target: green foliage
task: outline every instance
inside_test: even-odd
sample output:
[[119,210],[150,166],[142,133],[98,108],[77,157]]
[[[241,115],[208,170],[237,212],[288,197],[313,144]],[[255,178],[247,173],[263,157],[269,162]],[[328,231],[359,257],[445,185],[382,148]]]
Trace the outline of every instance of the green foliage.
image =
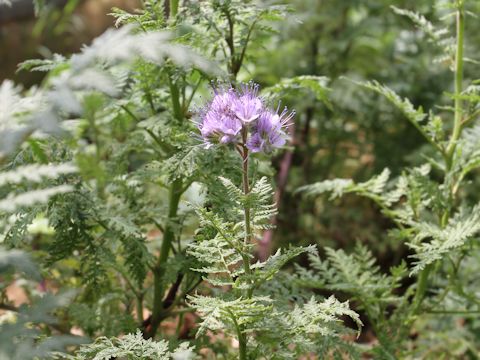
[[17,271],[25,273],[29,278],[39,279],[38,274],[38,268],[34,264],[28,255],[23,252],[19,250],[5,250],[2,248],[0,252],[0,272],[5,273],[14,269]]
[[[213,71],[212,64],[186,46],[174,43],[171,34],[159,28],[146,34],[136,32],[130,25],[117,30],[109,30],[78,54],[68,58],[57,55],[51,60],[34,60],[23,63],[21,69],[50,72],[44,87],[27,97],[9,81],[2,83],[2,134],[9,135],[10,142],[2,144],[2,160],[7,158],[26,137],[33,134],[32,142],[22,148],[23,158],[9,164],[8,170],[1,174],[0,186],[5,197],[0,200],[1,212],[19,212],[18,217],[3,224],[6,239],[10,245],[28,244],[28,226],[36,213],[46,214],[53,234],[40,235],[35,239],[48,254],[42,268],[51,275],[60,272],[59,286],[86,284],[75,299],[79,304],[72,305],[67,312],[71,317],[69,326],[78,325],[87,333],[94,336],[99,332],[116,335],[123,331],[130,331],[136,326],[133,316],[129,310],[135,301],[142,306],[149,285],[144,283],[153,262],[155,247],[147,247],[146,234],[153,225],[163,229],[164,219],[150,220],[163,205],[153,202],[150,195],[163,175],[158,171],[146,182],[146,173],[127,171],[129,165],[141,170],[143,164],[150,162],[144,157],[154,158],[155,146],[144,149],[145,137],[142,128],[132,128],[140,119],[130,119],[129,106],[139,110],[139,116],[143,116],[143,99],[129,96],[142,86],[140,77],[160,71],[162,65],[175,63],[180,71]],[[69,132],[69,138],[50,144],[43,139],[54,130],[59,134],[61,126]],[[173,130],[187,135],[192,125],[178,126]],[[127,140],[120,138],[133,129],[135,134]],[[128,310],[124,316],[117,316],[121,308]],[[127,67],[139,69],[139,75],[129,71]],[[35,164],[37,155],[46,165]],[[65,127],[58,122],[69,118]],[[34,204],[35,208],[28,212],[26,207]],[[12,119],[18,123],[11,129]],[[59,165],[47,165],[50,161]]]
[[146,0],[144,3],[144,8],[136,11],[136,13],[130,13],[122,9],[115,7],[112,9],[112,13],[110,14],[116,18],[115,25],[117,27],[123,24],[129,24],[140,25],[143,31],[154,30],[165,26],[165,13],[164,4],[160,2],[152,0]]
[[66,305],[70,300],[72,296],[58,295],[47,295],[36,301],[35,305],[29,307],[25,306],[20,309],[11,319],[6,319],[0,325],[0,343],[1,345],[0,356],[5,359],[12,359],[16,358],[27,359],[35,359],[48,357],[52,351],[64,349],[67,345],[78,344],[82,339],[72,336],[58,335],[38,340],[41,332],[37,327],[40,324],[55,324],[51,314],[55,308]]
[[[76,167],[68,163],[56,165],[27,165],[22,167],[18,167],[13,170],[4,172],[0,174],[0,188],[9,185],[23,184],[28,182],[33,183],[41,183],[46,179],[55,179],[63,175],[72,173],[77,171]],[[69,185],[59,185],[40,189],[32,190],[20,193],[15,193],[11,191],[8,196],[0,201],[0,211],[10,213],[14,213],[18,208],[31,206],[38,203],[46,203],[49,198],[53,196],[71,191],[73,188]]]
[[58,354],[56,358],[60,359],[81,360],[108,360],[114,358],[118,359],[145,360],[159,360],[182,359],[186,360],[194,358],[194,354],[188,344],[184,343],[171,352],[166,341],[155,342],[150,339],[146,340],[142,337],[142,332],[138,331],[134,334],[128,334],[121,338],[114,338],[100,337],[92,344],[82,345],[74,356]]
[[308,255],[313,270],[306,270],[297,266],[298,280],[306,286],[335,291],[345,292],[352,296],[352,300],[359,301],[369,314],[376,317],[376,320],[383,315],[378,313],[372,314],[373,311],[378,311],[378,309],[370,309],[371,306],[385,306],[392,303],[397,303],[402,299],[395,295],[395,290],[399,288],[403,279],[407,274],[404,262],[399,267],[391,268],[391,274],[387,275],[382,273],[372,254],[368,249],[358,243],[353,254],[347,254],[342,250],[336,250],[329,248],[325,248],[327,260],[323,260],[317,255]]
[[[409,245],[414,249],[416,253],[413,257],[415,260],[415,265],[411,271],[414,274],[424,269],[426,266],[444,258],[448,254],[453,254],[455,250],[464,248],[468,240],[473,238],[480,230],[479,212],[478,205],[470,210],[454,215],[446,226],[442,228],[436,224],[425,223],[420,223],[413,225],[415,236]],[[424,242],[429,238],[430,242]]]
[[267,281],[271,280],[280,272],[281,268],[287,264],[291,260],[304,253],[313,254],[311,253],[316,253],[316,248],[313,246],[306,247],[290,247],[292,248],[282,250],[278,249],[276,253],[272,255],[264,262],[258,262],[253,264],[251,268],[255,270],[255,276],[258,280],[257,279],[257,283],[263,285]]
[[296,305],[292,312],[285,318],[288,325],[284,326],[285,329],[291,329],[291,336],[295,337],[293,343],[297,344],[306,350],[310,347],[312,350],[316,347],[312,346],[315,340],[308,337],[313,335],[330,336],[336,332],[335,326],[332,326],[332,323],[337,323],[342,316],[347,316],[354,320],[360,330],[362,323],[358,315],[350,309],[348,302],[342,303],[332,296],[320,303],[312,297],[309,301],[302,306]]
[[221,1],[214,0],[206,3],[192,3],[184,9],[187,16],[185,23],[193,27],[198,31],[190,35],[195,39],[196,46],[204,46],[212,57],[222,59],[230,78],[235,80],[241,69],[244,62],[249,59],[248,47],[258,47],[262,42],[262,37],[273,32],[272,22],[282,20],[288,15],[288,7],[284,5],[264,4],[260,2],[235,0]]
[[[390,172],[387,168],[381,174],[365,182],[356,184],[350,179],[342,179],[328,180],[318,183],[310,185],[307,185],[298,189],[298,192],[303,192],[308,196],[317,196],[326,192],[332,192],[331,199],[334,199],[342,196],[347,193],[355,193],[375,199],[380,198],[380,195],[384,193],[386,184],[389,179]],[[387,203],[394,202],[392,198],[392,200],[384,198],[383,201]],[[396,196],[397,202],[402,193]]]
[[[443,137],[443,127],[441,117],[434,116],[432,112],[428,115],[421,108],[415,109],[411,102],[407,99],[403,99],[391,89],[375,81],[369,82],[363,84],[359,83],[358,84],[370,90],[372,90],[382,95],[396,107],[397,107],[406,118],[425,138],[429,142],[440,151],[443,151],[442,143]],[[428,118],[428,122],[426,125],[421,123]]]
[[[319,2],[315,0],[288,0],[287,5],[241,0],[176,1],[145,0],[133,14],[118,8],[111,9],[117,29],[109,29],[78,53],[24,61],[18,71],[42,72],[45,76],[40,86],[25,90],[7,79],[0,86],[0,238],[7,250],[0,250],[0,358],[135,359],[194,359],[193,346],[206,358],[297,359],[314,354],[320,358],[360,358],[391,359],[476,357],[478,326],[479,217],[477,172],[480,164],[478,143],[479,85],[473,64],[479,23],[468,19],[465,31],[453,37],[454,23],[480,10],[474,1],[439,2],[440,7],[427,0]],[[261,84],[268,102],[297,110],[290,132],[293,144],[282,154],[254,154],[240,160],[232,148],[206,149],[196,137],[199,108],[209,97],[209,81],[233,84],[252,78]],[[48,25],[62,30],[79,1],[69,0],[64,8],[57,10],[44,1],[34,2],[39,20],[33,31],[38,36]],[[93,338],[93,343],[51,354],[80,341],[69,334],[75,330]],[[22,287],[27,303],[15,307],[9,289]],[[413,22],[416,29],[404,31],[404,16]],[[337,206],[328,206],[322,195],[328,193]],[[451,74],[445,64],[456,76],[452,93]],[[191,342],[176,347],[180,338]],[[342,81],[342,74],[356,81]]]
[[[164,3],[149,1],[141,11],[130,14],[115,8],[118,29],[108,30],[72,56],[53,55],[52,59],[25,61],[19,69],[47,72],[46,80],[38,91],[42,98],[42,104],[34,103],[9,82],[3,85],[8,112],[5,119],[15,117],[29,130],[4,152],[6,160],[25,137],[32,135],[27,146],[23,145],[16,160],[11,162],[0,183],[5,189],[5,204],[18,215],[7,224],[5,238],[11,246],[28,246],[29,241],[36,241],[43,255],[40,267],[46,276],[53,278],[59,287],[71,285],[79,288],[74,302],[62,313],[68,329],[75,326],[91,337],[117,335],[130,332],[136,327],[143,330],[134,336],[109,339],[101,337],[92,345],[79,348],[78,358],[109,358],[113,356],[131,358],[179,358],[180,354],[167,352],[167,342],[155,343],[141,338],[154,337],[161,323],[186,306],[186,298],[199,284],[198,275],[189,268],[221,278],[230,273],[231,283],[242,292],[260,285],[260,280],[273,277],[286,262],[304,250],[290,250],[264,263],[257,263],[258,284],[232,261],[233,270],[223,266],[211,257],[229,258],[229,246],[222,237],[206,238],[202,248],[195,248],[188,244],[196,224],[192,211],[185,207],[183,199],[197,196],[188,193],[195,183],[197,190],[217,181],[219,175],[236,177],[236,169],[227,172],[223,169],[234,161],[232,156],[221,151],[206,152],[192,135],[195,125],[191,119],[198,93],[203,91],[203,82],[213,76],[225,76],[212,60],[218,60],[235,77],[248,57],[247,47],[261,43],[256,33],[272,33],[266,24],[278,19],[285,12],[282,6],[265,7],[242,2],[220,3],[213,1],[201,8],[183,9],[174,23],[172,14],[165,13]],[[269,203],[273,191],[266,178],[261,178],[246,196],[234,191],[226,219],[236,218],[242,206],[252,206],[251,228],[258,234],[268,227],[276,208]],[[221,217],[199,209],[198,213],[206,231],[225,230],[238,246],[234,255],[251,258],[253,247],[242,242],[247,230],[241,221],[232,226]],[[226,54],[213,49],[211,39],[200,40],[200,33],[213,34],[201,14],[204,10],[220,20],[220,34]],[[29,227],[35,216],[46,217],[49,231],[38,235],[30,234]],[[35,127],[29,116],[40,109],[50,128]],[[17,192],[37,206],[27,209],[21,197],[15,203],[11,194]],[[37,201],[32,196],[42,185],[48,185]],[[52,129],[65,137],[50,143]],[[228,193],[234,189],[225,179],[222,191]],[[144,309],[151,312],[151,316],[144,319]],[[25,186],[31,191],[21,193]],[[140,354],[142,349],[152,354]],[[66,190],[54,193],[55,188]]]
[[[370,350],[374,353],[382,354],[380,358],[390,358],[395,351],[395,344],[399,342],[404,335],[402,326],[397,323],[402,320],[407,300],[398,294],[403,282],[408,275],[406,264],[402,263],[398,266],[391,268],[388,275],[382,272],[371,252],[364,246],[357,244],[352,254],[346,254],[343,250],[325,249],[327,258],[323,260],[317,255],[309,255],[311,270],[307,270],[298,266],[297,270],[298,282],[305,287],[343,293],[348,295],[350,299],[358,304],[358,308],[366,313],[370,322],[380,341],[380,346]],[[395,309],[391,313],[387,319],[388,309]]]
[[15,86],[12,81],[6,80],[0,85],[0,103],[2,108],[2,112],[0,116],[0,133],[5,140],[0,146],[0,160],[2,160],[36,129],[44,130],[52,128],[51,121],[40,113],[40,115],[34,112],[41,104],[43,96],[40,91],[34,90],[29,94],[23,97],[20,93],[22,88]]
[[403,99],[391,89],[375,81],[371,82],[368,82],[364,84],[357,84],[374,91],[382,95],[387,99],[402,112],[409,121],[413,124],[421,123],[427,116],[422,109],[415,109],[411,102],[407,99]]
[[59,68],[63,68],[68,64],[65,57],[59,54],[54,54],[52,59],[33,59],[27,60],[23,62],[18,65],[18,71],[24,70],[31,71],[47,72],[55,70]]
[[[478,250],[475,244],[478,234],[479,212],[476,196],[466,197],[471,187],[464,175],[477,168],[476,141],[476,127],[467,128],[472,118],[476,118],[474,97],[463,96],[462,84],[463,76],[464,18],[465,12],[463,1],[452,6],[456,14],[457,39],[453,42],[444,38],[447,31],[437,30],[422,16],[409,11],[394,9],[398,13],[409,17],[438,44],[447,44],[446,53],[451,53],[455,80],[455,94],[451,96],[454,102],[453,107],[442,107],[443,113],[435,116],[431,110],[427,116],[421,107],[415,108],[411,101],[402,98],[389,88],[377,82],[357,83],[363,87],[382,95],[396,107],[430,144],[433,149],[422,153],[427,162],[421,166],[405,168],[400,175],[391,179],[391,172],[387,170],[365,182],[355,182],[349,179],[328,180],[300,188],[299,192],[315,197],[325,193],[331,193],[331,200],[348,193],[354,193],[374,201],[386,217],[393,221],[394,229],[390,229],[389,236],[407,246],[411,251],[406,262],[390,268],[389,276],[383,273],[372,254],[363,247],[356,247],[350,256],[343,250],[326,249],[326,262],[317,256],[310,255],[312,270],[297,268],[298,279],[304,286],[345,293],[360,303],[360,309],[364,310],[379,341],[379,347],[373,347],[370,351],[381,358],[392,358],[410,356],[404,344],[409,341],[408,334],[415,323],[434,324],[434,320],[427,320],[429,313],[443,315],[448,320],[447,314],[473,314],[468,310],[462,311],[466,304],[478,304],[477,299],[466,289],[470,286],[461,279],[462,262],[470,255],[474,257]],[[446,119],[453,111],[452,128],[445,126]],[[412,285],[406,283],[407,274],[412,278],[417,277]],[[461,310],[440,310],[452,308]]]
[[201,225],[210,227],[206,231],[212,231],[216,234],[214,238],[210,239],[203,239],[197,243],[190,244],[188,253],[196,258],[201,263],[206,265],[194,270],[210,275],[207,280],[215,286],[228,285],[233,285],[236,278],[243,272],[243,268],[240,267],[243,253],[241,249],[242,245],[239,239],[239,229],[234,227],[233,224],[224,223],[217,215],[208,212],[201,208],[198,212]]
[[316,99],[322,101],[331,109],[331,103],[329,97],[329,92],[332,90],[327,87],[329,80],[327,77],[307,75],[299,76],[291,78],[286,78],[274,85],[264,90],[264,93],[299,95],[298,93],[305,92],[305,90],[309,90],[315,95]]
[[72,173],[77,171],[77,168],[71,164],[65,163],[66,164],[52,165],[39,165],[35,164],[17,168],[13,171],[3,172],[0,176],[0,186],[4,186],[6,184],[16,184],[20,183],[24,181],[35,182],[41,182],[45,178],[49,178],[54,179],[60,176],[60,175]]
[[416,12],[398,8],[392,5],[392,10],[397,14],[407,17],[412,21],[415,26],[427,36],[428,40],[442,50],[443,55],[436,59],[436,62],[446,62],[454,66],[455,58],[455,39],[452,37],[448,28],[438,28],[429,21],[423,15]]
[[230,335],[234,336],[238,333],[251,332],[255,330],[260,330],[259,324],[267,315],[272,309],[269,298],[257,297],[246,299],[237,298],[230,301],[216,298],[200,296],[197,295],[190,298],[190,304],[196,308],[203,319],[202,323],[197,332],[197,337],[208,330],[216,331],[221,330]]
[[[276,283],[278,274],[283,266],[299,255],[306,252],[312,254],[316,252],[315,247],[297,247],[286,250],[279,250],[265,261],[251,264],[252,246],[248,240],[250,236],[249,231],[257,233],[267,228],[263,225],[276,213],[275,205],[269,204],[272,194],[272,189],[265,177],[255,182],[248,193],[235,186],[233,182],[223,177],[219,179],[227,190],[226,195],[231,201],[232,210],[238,210],[238,218],[247,213],[239,223],[228,223],[219,216],[204,209],[198,209],[201,228],[195,242],[190,245],[188,253],[196,257],[202,267],[193,269],[202,273],[213,286],[230,286],[232,291],[214,296],[193,295],[188,298],[190,305],[195,308],[202,317],[202,322],[196,336],[202,336],[207,330],[218,331],[237,337],[240,343],[240,359],[251,356],[271,358],[293,358],[311,351],[323,351],[342,342],[336,337],[346,330],[339,325],[341,316],[350,316],[360,328],[362,324],[357,314],[349,308],[348,303],[341,303],[333,297],[321,302],[312,296],[305,304],[292,306],[287,299],[278,299],[267,293],[260,296],[261,288],[265,288],[267,283]],[[326,345],[326,338],[331,339],[331,344]],[[271,357],[272,351],[277,354]]]
[[388,276],[382,273],[379,267],[375,263],[375,259],[370,251],[358,243],[353,254],[347,254],[342,250],[336,250],[329,248],[325,248],[327,260],[323,261],[318,255],[310,254],[309,259],[313,270],[306,270],[299,267],[297,269],[299,273],[299,280],[307,284],[314,284],[316,287],[339,291],[344,291],[356,294],[355,300],[367,303],[372,302],[389,302],[391,294],[400,284],[401,277],[407,275],[403,272],[396,269],[395,277]]
[[67,345],[78,344],[83,339],[68,335],[56,335],[46,338],[41,335],[43,326],[50,326],[56,330],[56,320],[53,314],[57,308],[66,306],[72,299],[72,292],[54,295],[50,293],[35,298],[32,305],[24,304],[18,308],[6,302],[4,295],[5,287],[3,282],[16,273],[24,273],[28,278],[40,280],[40,275],[37,267],[25,252],[17,250],[5,250],[0,247],[0,276],[2,276],[2,283],[0,283],[0,291],[2,295],[0,305],[0,309],[4,312],[0,318],[0,359],[35,359],[47,357],[52,351],[64,349]]

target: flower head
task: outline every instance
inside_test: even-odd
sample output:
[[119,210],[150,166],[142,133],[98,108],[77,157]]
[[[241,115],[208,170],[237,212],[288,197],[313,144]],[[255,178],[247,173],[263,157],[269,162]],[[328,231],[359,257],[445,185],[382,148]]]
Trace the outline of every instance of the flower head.
[[234,142],[242,127],[242,123],[235,115],[232,110],[232,105],[237,99],[237,95],[234,90],[231,88],[225,91],[217,91],[213,99],[201,113],[201,121],[198,125],[202,136],[207,144],[207,147],[212,145],[212,143],[220,143],[224,144]]
[[269,152],[284,145],[288,139],[287,129],[293,114],[284,109],[282,113],[270,110],[265,104],[264,99],[258,95],[258,85],[251,83],[242,86],[240,90],[236,90],[231,87],[216,89],[214,97],[200,113],[200,120],[197,125],[204,140],[207,148],[215,144],[223,144],[236,143],[244,146],[252,152]]
[[258,90],[259,88],[257,84],[250,83],[250,84],[242,86],[242,89],[236,101],[232,103],[232,109],[235,114],[244,124],[248,124],[258,119],[260,115],[264,109],[264,105],[262,99],[258,95]]
[[288,137],[287,130],[289,123],[293,117],[294,113],[288,113],[286,108],[279,115],[278,112],[264,111],[261,115],[253,128],[251,136],[246,144],[248,149],[253,152],[271,152],[274,148],[278,148],[285,145]]

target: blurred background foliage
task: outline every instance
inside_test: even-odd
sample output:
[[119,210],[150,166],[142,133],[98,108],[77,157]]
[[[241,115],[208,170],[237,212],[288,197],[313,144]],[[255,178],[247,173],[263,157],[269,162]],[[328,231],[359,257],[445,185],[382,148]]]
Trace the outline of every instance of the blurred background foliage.
[[[424,160],[419,155],[419,149],[426,145],[425,141],[400,113],[377,94],[362,91],[349,80],[374,79],[386,84],[402,96],[408,96],[414,106],[429,109],[435,104],[449,102],[443,91],[451,87],[452,77],[448,64],[440,62],[433,67],[438,51],[408,20],[393,13],[390,6],[415,10],[430,19],[437,18],[439,1],[427,0],[287,0],[292,12],[286,19],[272,25],[275,30],[251,48],[239,76],[240,80],[254,80],[264,87],[273,86],[283,79],[303,75],[327,76],[330,104],[319,102],[314,94],[302,90],[284,97],[285,104],[297,111],[292,149],[276,156],[273,163],[277,176],[277,197],[279,208],[276,231],[266,234],[264,245],[267,251],[293,243],[299,245],[315,244],[337,248],[352,249],[356,242],[366,243],[385,269],[408,257],[408,249],[386,235],[392,226],[372,201],[358,197],[345,197],[332,203],[326,198],[310,200],[300,198],[294,192],[300,186],[331,178],[352,178],[357,181],[364,181],[388,167],[396,177],[404,166],[421,164]],[[53,53],[70,54],[114,24],[114,18],[107,15],[113,6],[130,11],[141,5],[141,0],[68,0],[62,2],[46,1],[46,6],[34,17],[35,7],[28,1],[15,4],[26,8],[17,13],[10,8],[0,6],[0,81],[12,79],[28,88],[42,82],[44,73],[17,71],[17,64],[31,58],[51,58]],[[470,18],[467,27],[466,57],[469,53],[469,43],[480,42],[480,22]],[[118,318],[119,328],[105,334],[110,335],[132,327],[128,319]],[[113,131],[119,140],[129,132],[120,125]],[[90,324],[88,318],[77,318],[78,323],[83,322],[94,329],[98,324]],[[115,306],[116,300],[113,294],[104,307]],[[480,2],[474,2],[475,12],[480,13]],[[70,260],[65,260],[59,268],[67,268]],[[466,71],[478,71],[478,67],[471,66]],[[474,73],[465,76],[474,79]],[[47,233],[48,228],[38,232]]]
[[[273,241],[275,247],[293,242],[312,243],[337,247],[350,247],[358,240],[369,243],[387,266],[402,258],[405,250],[390,242],[383,234],[390,225],[370,201],[352,197],[332,206],[325,203],[326,199],[313,202],[300,201],[293,193],[299,186],[330,178],[341,177],[364,181],[388,166],[396,176],[402,167],[421,162],[416,151],[426,143],[410,124],[390,105],[378,95],[363,92],[343,77],[354,79],[374,79],[387,84],[401,95],[408,95],[414,105],[430,109],[433,103],[443,96],[442,91],[451,85],[451,74],[447,64],[432,66],[436,50],[408,20],[393,13],[390,6],[416,10],[429,18],[435,18],[438,2],[431,0],[411,1],[407,0],[361,1],[290,0],[291,16],[275,26],[276,33],[259,47],[250,49],[250,59],[240,77],[246,80],[254,79],[263,86],[273,85],[283,78],[305,75],[329,76],[332,106],[328,107],[318,102],[313,94],[299,92],[297,96],[289,96],[288,105],[297,111],[293,154],[287,180],[281,179],[281,210]],[[15,13],[0,16],[0,81],[8,77],[29,87],[41,81],[44,74],[37,72],[16,71],[17,63],[32,58],[51,57],[53,53],[67,54],[77,51],[81,46],[113,24],[114,19],[107,15],[114,6],[130,11],[141,4],[136,0],[69,0],[62,2],[49,1],[36,20],[33,16],[34,7],[30,1],[21,2],[14,6],[28,8],[18,12],[21,16],[15,18]],[[480,25],[472,21],[467,28],[472,42],[480,37]],[[279,169],[288,156],[280,155],[274,165]]]
[[[388,167],[396,177],[405,165],[417,165],[425,161],[418,154],[425,141],[394,107],[381,97],[373,93],[366,93],[346,79],[374,79],[386,84],[403,97],[408,96],[414,105],[429,109],[436,103],[449,102],[442,89],[451,89],[452,77],[448,64],[434,64],[438,51],[408,20],[393,13],[391,6],[415,10],[425,15],[426,19],[436,19],[439,9],[439,2],[398,0],[386,1],[339,1],[303,0],[289,2],[294,10],[286,23],[280,24],[278,33],[261,52],[268,51],[266,55],[258,54],[256,64],[250,64],[251,77],[262,83],[273,84],[281,78],[302,75],[321,75],[329,77],[331,109],[316,101],[313,96],[293,96],[289,100],[297,112],[294,143],[295,147],[290,171],[281,200],[278,228],[274,235],[276,245],[300,241],[336,247],[351,248],[357,240],[368,244],[387,267],[403,259],[408,251],[384,236],[391,225],[371,201],[353,197],[340,200],[334,205],[325,198],[310,202],[301,200],[294,195],[294,190],[302,185],[329,178],[352,178],[361,182]],[[471,44],[479,35],[480,23],[469,20],[468,37]],[[284,156],[276,160],[276,168],[280,169]]]

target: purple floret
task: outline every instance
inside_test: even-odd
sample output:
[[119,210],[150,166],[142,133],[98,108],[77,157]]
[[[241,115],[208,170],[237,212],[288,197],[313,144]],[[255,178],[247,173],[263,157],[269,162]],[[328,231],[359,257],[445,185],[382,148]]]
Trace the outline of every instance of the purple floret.
[[264,105],[262,99],[258,95],[258,85],[254,84],[250,84],[248,85],[244,85],[241,92],[236,100],[232,104],[232,109],[236,116],[245,124],[249,124],[258,119],[261,114],[264,110]]
[[223,144],[236,143],[246,147],[252,152],[269,152],[284,145],[288,139],[287,130],[288,126],[294,114],[288,113],[286,109],[280,114],[267,108],[263,99],[258,94],[258,85],[251,83],[243,85],[240,91],[230,88],[216,89],[214,97],[200,113],[200,119],[198,126],[207,148],[215,144]]
[[237,95],[233,89],[229,89],[225,91],[216,93],[212,101],[207,106],[202,113],[201,120],[199,127],[201,134],[205,141],[208,147],[215,143],[230,143],[235,141],[242,128],[242,122],[236,117],[231,108],[233,103],[237,100]]
[[252,131],[252,134],[247,143],[249,150],[253,152],[271,152],[273,149],[281,147],[285,144],[288,138],[287,130],[289,123],[295,113],[288,113],[286,108],[284,111],[280,114],[269,111],[266,111],[261,114]]

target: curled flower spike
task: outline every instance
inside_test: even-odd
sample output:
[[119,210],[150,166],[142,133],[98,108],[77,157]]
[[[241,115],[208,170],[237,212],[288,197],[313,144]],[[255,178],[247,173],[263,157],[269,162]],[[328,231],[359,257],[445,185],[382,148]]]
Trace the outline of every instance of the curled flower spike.
[[231,88],[216,89],[213,98],[200,113],[200,120],[197,125],[207,148],[215,144],[225,144],[234,143],[243,146],[251,152],[269,152],[284,145],[288,139],[287,128],[294,115],[293,111],[288,113],[286,107],[279,115],[278,111],[273,111],[266,106],[263,98],[258,95],[259,86],[253,83],[243,85],[239,91]]
[[288,138],[288,135],[286,131],[290,122],[294,115],[294,112],[288,113],[286,107],[281,114],[270,112],[272,111],[266,111],[261,114],[252,131],[253,132],[246,145],[249,150],[253,152],[271,152],[273,149],[281,147],[285,144]]

